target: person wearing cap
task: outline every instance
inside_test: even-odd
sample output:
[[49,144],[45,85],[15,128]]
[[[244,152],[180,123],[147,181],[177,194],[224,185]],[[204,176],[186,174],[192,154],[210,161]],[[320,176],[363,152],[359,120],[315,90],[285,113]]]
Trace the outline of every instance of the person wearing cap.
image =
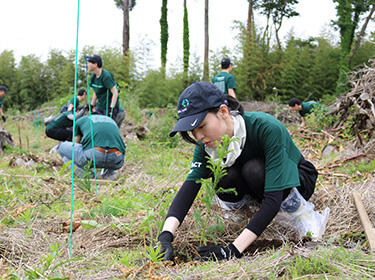
[[6,117],[4,115],[2,108],[3,100],[5,97],[8,91],[7,87],[5,86],[0,86],[0,115],[1,117],[3,122],[6,122]]
[[303,102],[298,98],[294,97],[290,99],[289,104],[290,109],[299,113],[302,119],[301,121],[301,125],[303,128],[306,124],[306,118],[305,120],[306,115],[311,114],[314,110],[318,110],[322,108],[321,104],[315,101],[311,101]]
[[[86,116],[81,117],[76,123],[76,129],[74,151],[74,162],[78,170],[78,175],[82,174],[84,167],[91,162],[91,167],[93,167],[93,161],[95,156],[95,164],[96,168],[104,168],[101,178],[104,179],[115,179],[117,176],[117,170],[123,166],[126,148],[120,134],[119,128],[113,119],[103,115],[94,114],[90,117]],[[64,163],[72,160],[72,156],[73,142],[63,142],[58,146],[57,150],[63,159]]]
[[[77,94],[76,101],[76,107],[78,107],[80,103],[85,101],[87,97],[87,94],[85,89],[80,89]],[[74,106],[74,97],[72,97],[69,101],[67,105],[65,105],[61,108],[60,113],[62,113],[68,111],[72,111]]]
[[[72,111],[67,111],[62,113],[56,117],[50,122],[49,122],[46,126],[45,132],[47,137],[60,141],[72,141],[72,137],[73,131],[72,133],[73,120],[74,116]],[[85,114],[85,110],[84,106],[79,106],[81,107],[77,107],[76,116],[76,120],[77,120]]]
[[109,116],[115,119],[119,110],[119,95],[113,75],[108,71],[102,68],[102,58],[98,55],[94,55],[90,57],[87,57],[88,65],[88,70],[92,73],[90,81],[90,86],[94,89],[94,93],[91,102],[91,106],[93,107],[93,111],[99,114]]
[[217,75],[213,78],[212,83],[217,87],[223,92],[226,94],[228,94],[233,97],[236,98],[235,91],[235,80],[234,75],[230,74],[232,70],[232,63],[229,58],[223,58],[221,62],[221,65],[222,71]]
[[208,82],[199,82],[191,85],[184,90],[180,96],[177,104],[178,120],[170,134],[171,138],[179,131],[184,140],[195,145],[191,169],[169,208],[161,233],[158,238],[162,260],[171,260],[173,256],[173,248],[172,243],[178,227],[181,225],[201,187],[200,180],[211,177],[212,173],[208,167],[207,158],[217,159],[216,146],[226,134],[232,140],[228,147],[228,153],[222,164],[226,168],[227,174],[220,181],[217,188],[230,189],[234,188],[237,192],[218,192],[215,197],[220,207],[226,210],[239,210],[248,202],[254,200],[260,203],[259,210],[242,232],[234,241],[227,246],[221,245],[200,247],[196,248],[202,260],[214,259],[221,260],[226,260],[232,257],[241,257],[243,252],[268,226],[279,211],[290,205],[290,194],[293,187],[307,200],[313,194],[318,173],[313,165],[303,157],[291,138],[287,130],[282,123],[271,115],[261,112],[244,112],[242,105],[232,96],[223,94],[218,88]]

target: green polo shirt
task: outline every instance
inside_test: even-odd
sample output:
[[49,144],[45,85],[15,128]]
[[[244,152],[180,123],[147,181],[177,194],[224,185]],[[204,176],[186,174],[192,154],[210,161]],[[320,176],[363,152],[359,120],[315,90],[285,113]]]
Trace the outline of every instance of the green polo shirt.
[[228,94],[228,89],[233,88],[231,89],[235,89],[235,79],[233,75],[226,72],[221,72],[213,78],[212,83],[217,87],[223,92],[226,94]]
[[[110,112],[110,106],[112,98],[112,93],[110,89],[117,85],[116,84],[113,75],[108,71],[102,68],[102,72],[99,78],[97,78],[95,74],[92,74],[91,77],[90,85],[94,90],[95,93],[97,97],[97,101],[96,108],[99,110],[106,111],[107,109],[107,91],[108,93],[108,112]],[[118,95],[117,101],[115,106],[118,106],[119,102],[119,97]]]
[[[116,148],[124,154],[125,154],[125,145],[121,137],[119,129],[117,125],[113,119],[109,117],[102,115],[91,115],[92,124],[94,147],[111,148]],[[83,147],[83,151],[92,148],[91,128],[89,116],[82,116],[76,123],[76,134],[82,136],[81,143]]]
[[0,98],[0,109],[2,106],[3,102],[3,98]]
[[72,114],[72,111],[67,111],[57,116],[54,120],[49,123],[46,127],[47,130],[58,128],[63,128],[72,127],[74,122],[66,117],[70,114]]
[[315,101],[310,101],[306,102],[302,102],[301,104],[302,108],[303,109],[299,111],[299,114],[303,117],[304,117],[308,114],[312,113],[313,109],[322,107],[321,106],[321,104]]
[[[295,145],[290,136],[287,130],[283,124],[271,115],[261,112],[246,112],[243,116],[245,122],[247,134],[244,148],[241,154],[237,159],[235,164],[243,165],[249,160],[255,158],[261,158],[265,159],[265,192],[282,190],[288,188],[300,186],[298,168],[298,164],[301,158],[301,153]],[[185,181],[197,181],[202,178],[208,178],[212,172],[207,168],[207,154],[201,146],[197,145],[194,152],[192,164],[190,171]]]
[[[70,104],[74,105],[74,96],[73,99],[72,97],[67,105],[68,107]],[[79,100],[76,96],[76,106],[77,108],[79,104]]]

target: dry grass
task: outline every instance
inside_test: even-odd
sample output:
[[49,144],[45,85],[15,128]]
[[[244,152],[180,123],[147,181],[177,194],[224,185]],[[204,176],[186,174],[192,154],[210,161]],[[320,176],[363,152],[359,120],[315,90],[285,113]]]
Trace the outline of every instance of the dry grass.
[[[199,230],[195,226],[192,211],[199,210],[204,217],[206,210],[196,201],[178,232],[174,245],[179,257],[180,264],[171,266],[149,262],[139,266],[127,267],[120,265],[116,257],[117,251],[126,252],[137,250],[143,252],[146,245],[152,244],[152,237],[137,232],[144,218],[145,212],[131,213],[117,218],[120,223],[131,223],[134,234],[111,227],[111,216],[96,216],[96,222],[102,226],[89,229],[78,228],[73,234],[71,253],[73,257],[84,256],[58,269],[71,279],[108,279],[125,277],[132,279],[268,279],[274,275],[282,276],[285,272],[282,265],[297,256],[308,257],[314,254],[315,250],[321,246],[344,246],[349,249],[358,247],[358,240],[351,238],[342,239],[349,232],[363,232],[358,214],[353,202],[352,192],[356,190],[360,193],[364,204],[372,222],[375,223],[375,192],[373,191],[375,179],[372,173],[363,174],[361,181],[353,181],[359,174],[344,174],[327,167],[329,163],[322,161],[320,152],[315,149],[311,142],[306,142],[300,146],[304,156],[316,164],[321,174],[318,181],[317,189],[311,200],[315,205],[316,210],[321,211],[326,207],[330,208],[330,218],[322,241],[316,243],[301,241],[296,233],[274,221],[262,234],[254,247],[249,249],[241,260],[219,263],[184,262],[194,257],[194,247],[199,244],[193,234],[199,235]],[[40,259],[49,253],[49,245],[58,243],[62,249],[59,261],[69,259],[70,235],[63,230],[63,223],[69,219],[69,207],[58,216],[46,216],[35,214],[36,218],[26,224],[19,224],[8,227],[2,226],[0,233],[0,266],[3,270],[11,268],[18,273],[40,265]],[[82,208],[88,211],[98,206],[94,199],[105,195],[109,197],[117,194],[126,189],[131,188],[136,192],[156,193],[154,205],[149,205],[149,209],[157,209],[160,205],[161,193],[170,192],[184,181],[185,173],[177,169],[174,176],[158,179],[146,173],[141,163],[130,161],[120,172],[122,179],[115,184],[106,184],[98,186],[98,195],[85,193],[75,188],[75,201],[83,206],[75,212],[75,219],[82,219]],[[33,204],[36,211],[40,211],[40,206],[50,206],[55,203],[69,204],[70,183],[67,176],[42,179],[36,176],[27,178],[18,178],[22,183],[37,187],[33,193]],[[225,219],[226,227],[223,234],[217,237],[218,243],[227,244],[236,238],[257,210],[255,206],[242,214],[244,219],[237,223]],[[20,205],[20,201],[14,201],[14,209],[6,209],[0,205],[2,212],[11,215]],[[339,263],[333,263],[337,268],[352,274],[354,269]],[[324,279],[324,275],[304,275],[298,279]],[[211,215],[223,216],[222,210],[215,206]],[[373,272],[358,267],[358,270],[373,276]],[[48,156],[40,154],[41,162],[48,161]],[[331,242],[327,241],[341,239],[342,243]],[[367,252],[367,247],[363,247],[363,252]],[[358,162],[363,159],[357,159],[352,162]],[[274,246],[275,250],[268,250]]]

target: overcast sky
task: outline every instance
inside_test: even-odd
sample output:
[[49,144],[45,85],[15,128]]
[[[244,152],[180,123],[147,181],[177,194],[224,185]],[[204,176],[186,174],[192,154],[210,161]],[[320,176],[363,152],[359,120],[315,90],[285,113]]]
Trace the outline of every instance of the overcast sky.
[[[0,53],[5,50],[13,50],[18,61],[21,56],[35,54],[43,60],[47,58],[50,49],[70,50],[75,49],[78,0],[0,0]],[[98,47],[109,46],[121,47],[122,41],[122,11],[116,8],[113,0],[80,0],[79,41],[79,49],[86,45]],[[137,0],[137,4],[134,10],[130,12],[130,48],[134,50],[146,43],[150,43],[152,47],[152,60],[150,64],[160,67],[160,20],[161,0]],[[210,50],[217,50],[226,46],[230,49],[237,43],[234,39],[237,31],[232,30],[234,19],[246,23],[248,0],[210,0],[209,13]],[[302,38],[319,35],[328,28],[330,21],[336,17],[336,11],[332,0],[300,0],[297,9],[301,16],[285,22],[281,32],[281,39],[292,29],[297,37]],[[168,47],[168,63],[175,64],[177,59],[182,58],[182,36],[183,0],[168,0],[168,9],[169,38]],[[203,58],[204,28],[204,0],[188,0],[190,39],[191,52]],[[263,24],[259,16],[255,19],[258,24]]]

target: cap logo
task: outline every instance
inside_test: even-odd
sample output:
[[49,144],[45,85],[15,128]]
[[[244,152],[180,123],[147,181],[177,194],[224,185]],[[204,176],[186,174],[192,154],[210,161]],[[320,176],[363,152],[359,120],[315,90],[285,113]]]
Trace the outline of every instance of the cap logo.
[[189,100],[187,99],[183,99],[181,104],[185,109],[189,104]]
[[193,123],[191,123],[191,125],[193,128],[196,124],[198,120],[199,119],[195,119]]

